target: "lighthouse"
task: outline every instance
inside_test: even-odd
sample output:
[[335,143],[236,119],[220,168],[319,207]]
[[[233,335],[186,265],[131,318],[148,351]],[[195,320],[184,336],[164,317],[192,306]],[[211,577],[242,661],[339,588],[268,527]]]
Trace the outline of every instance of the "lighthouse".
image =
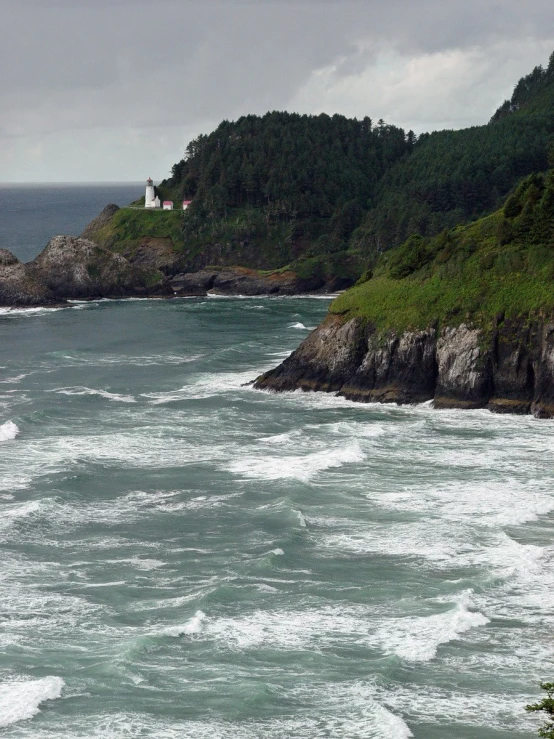
[[160,202],[159,198],[155,194],[155,190],[152,179],[149,177],[146,182],[145,201],[145,208],[160,208]]

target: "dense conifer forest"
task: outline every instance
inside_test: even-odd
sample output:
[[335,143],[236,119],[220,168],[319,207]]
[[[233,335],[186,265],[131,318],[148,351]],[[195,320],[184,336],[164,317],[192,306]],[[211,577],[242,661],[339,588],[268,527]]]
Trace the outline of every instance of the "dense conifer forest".
[[[337,260],[367,264],[374,262],[379,253],[403,242],[412,233],[430,237],[459,223],[469,222],[495,210],[523,176],[545,170],[554,154],[554,53],[546,69],[540,66],[517,83],[512,97],[495,112],[488,124],[463,130],[419,135],[366,117],[362,120],[326,115],[310,116],[281,112],[244,116],[235,122],[223,121],[212,134],[200,136],[188,145],[183,159],[173,166],[172,177],[160,184],[161,192],[176,199],[193,199],[193,204],[183,223],[183,240],[196,249],[213,242],[240,243],[251,241],[263,243],[266,255],[273,250],[283,264],[306,260],[337,264]],[[267,259],[267,267],[278,266]]]
[[554,167],[554,53],[546,68],[539,66],[518,82],[509,101],[503,102],[487,124],[457,131],[444,131],[419,135],[366,117],[361,120],[323,114],[312,116],[281,112],[245,116],[234,122],[223,121],[212,134],[199,136],[188,145],[184,157],[173,167],[171,177],[159,184],[159,196],[177,201],[193,200],[189,209],[164,212],[147,211],[140,207],[123,209],[95,235],[104,244],[130,254],[137,250],[145,237],[166,239],[177,254],[180,271],[193,271],[209,265],[246,267],[261,270],[291,270],[300,278],[345,287],[353,284],[363,272],[375,266],[381,254],[405,242],[413,234],[429,239],[460,224],[470,224],[498,210],[523,178]]

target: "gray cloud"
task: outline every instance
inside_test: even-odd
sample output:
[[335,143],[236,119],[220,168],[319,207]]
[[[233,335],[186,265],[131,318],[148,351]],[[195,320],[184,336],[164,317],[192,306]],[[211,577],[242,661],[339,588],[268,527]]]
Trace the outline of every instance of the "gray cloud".
[[546,58],[554,46],[554,11],[543,0],[469,0],[465,2],[428,0],[189,0],[20,0],[16,3],[0,0],[0,63],[5,73],[0,78],[0,154],[4,163],[2,180],[35,179],[136,179],[149,172],[162,177],[181,154],[189,137],[208,131],[223,118],[234,118],[244,113],[289,108],[307,112],[325,111],[385,118],[406,127],[456,127],[485,121],[521,75]]

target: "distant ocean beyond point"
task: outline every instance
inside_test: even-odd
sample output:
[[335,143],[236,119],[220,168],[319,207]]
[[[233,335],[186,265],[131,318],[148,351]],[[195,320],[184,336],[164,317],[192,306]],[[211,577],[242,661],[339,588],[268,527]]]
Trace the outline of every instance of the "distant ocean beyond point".
[[79,235],[90,221],[110,202],[122,206],[140,197],[143,193],[143,182],[101,183],[94,183],[0,183],[0,211],[2,215],[0,222],[0,248],[7,248],[23,261],[30,261],[44,248],[51,237],[58,234]]

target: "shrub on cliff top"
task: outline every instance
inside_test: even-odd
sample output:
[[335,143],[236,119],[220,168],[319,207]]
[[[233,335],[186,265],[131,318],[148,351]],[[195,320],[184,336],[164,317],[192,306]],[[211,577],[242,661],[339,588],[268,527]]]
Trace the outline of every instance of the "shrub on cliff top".
[[412,237],[402,245],[382,256],[374,271],[373,278],[345,293],[331,305],[332,312],[365,317],[383,329],[424,328],[436,322],[454,325],[466,321],[489,326],[497,315],[554,315],[554,171],[544,175],[533,175],[522,182],[503,210],[468,225],[443,232],[434,238]]

